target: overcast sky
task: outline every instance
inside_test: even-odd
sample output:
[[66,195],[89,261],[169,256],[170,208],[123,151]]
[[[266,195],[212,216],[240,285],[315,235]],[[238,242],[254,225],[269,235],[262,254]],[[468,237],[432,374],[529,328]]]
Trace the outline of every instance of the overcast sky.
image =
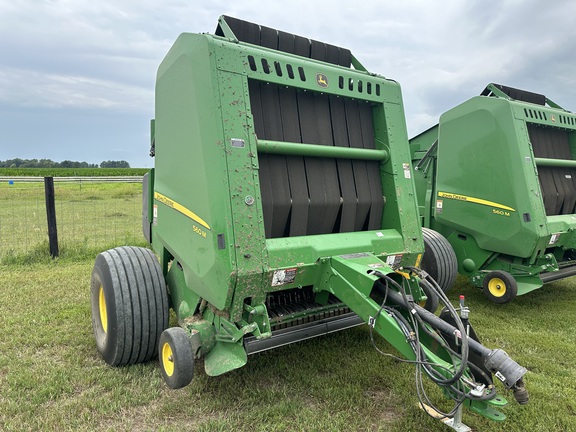
[[270,1],[130,0],[0,0],[0,160],[15,158],[48,158],[56,161],[73,160],[99,163],[105,160],[126,160],[134,167],[152,167],[154,162],[149,156],[149,121],[154,115],[154,86],[157,67],[177,36],[183,32],[214,32],[218,17],[223,14],[348,48],[369,71],[397,80],[402,85],[409,135],[413,136],[436,123],[442,112],[481,92],[487,83],[494,82],[545,94],[568,110],[576,111],[576,3],[568,0],[541,1],[533,0],[366,0],[357,2],[314,0]]

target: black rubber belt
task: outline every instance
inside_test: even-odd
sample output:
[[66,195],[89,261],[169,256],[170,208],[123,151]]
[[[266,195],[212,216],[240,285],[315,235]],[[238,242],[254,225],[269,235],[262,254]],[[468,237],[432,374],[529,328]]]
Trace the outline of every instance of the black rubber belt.
[[[261,192],[266,234],[266,238],[376,229],[380,227],[383,208],[382,188],[378,162],[355,161],[335,159],[259,154]],[[374,149],[372,116],[370,106],[364,102],[346,101],[325,95],[308,93],[261,82],[249,81],[249,89],[256,135],[261,139]],[[352,57],[349,50],[225,16],[226,21],[238,39],[242,41],[350,68]],[[223,34],[219,27],[216,34]]]
[[[342,200],[342,204],[339,222],[338,232],[353,232],[355,228],[359,202],[356,190],[356,184],[354,176],[353,162],[347,159],[338,159],[337,164],[339,181]],[[350,147],[346,122],[346,112],[343,99],[332,96],[330,99],[330,106],[332,117],[332,128],[334,139],[334,145],[341,147]]]
[[[371,208],[371,199],[370,182],[368,174],[367,162],[360,160],[353,160],[352,164],[358,201],[355,222],[354,231],[360,231],[367,227],[368,216]],[[357,102],[350,100],[345,101],[346,117],[346,121],[350,146],[354,148],[364,148],[361,123],[360,113]]]
[[[552,167],[540,166],[538,170],[539,179],[546,213],[547,216],[557,215],[557,209],[558,193],[554,181]],[[547,145],[541,136],[540,130],[541,129],[533,125],[528,125],[529,134],[535,157],[549,158]]]
[[[565,194],[561,214],[573,214],[576,203],[576,169],[566,167],[562,167],[560,171],[561,173],[561,179],[564,189]],[[571,160],[572,158],[569,140],[567,131],[559,129],[548,129],[551,139],[554,144],[554,157],[560,159]]]
[[[576,202],[576,170],[563,167],[551,167],[539,166],[538,171],[546,213],[549,216],[563,214],[573,214]],[[571,159],[571,156],[567,132],[562,130],[545,128],[532,125],[528,125],[529,134],[535,157],[559,159]]]
[[[384,204],[383,199],[382,185],[379,167],[379,163],[375,161],[366,161],[370,190],[371,206],[367,229],[372,230],[381,228],[382,222],[382,216]],[[362,142],[365,149],[375,149],[374,131],[371,107],[365,102],[359,102],[362,137]]]
[[[272,194],[272,217],[267,225],[271,225],[269,237],[273,238],[284,237],[291,209],[291,202],[288,169],[286,163],[286,157],[282,155],[260,155],[259,160],[260,165],[268,164]],[[283,141],[283,124],[281,114],[278,86],[260,83],[260,91],[264,128],[264,135],[266,139],[277,141]],[[266,27],[261,27],[260,45],[274,49],[278,49],[278,34],[276,30]]]

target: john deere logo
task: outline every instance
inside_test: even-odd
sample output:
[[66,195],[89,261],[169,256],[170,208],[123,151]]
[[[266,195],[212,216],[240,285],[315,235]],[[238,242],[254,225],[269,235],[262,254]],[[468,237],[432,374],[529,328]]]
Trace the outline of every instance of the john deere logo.
[[316,76],[316,80],[317,84],[321,87],[326,88],[328,87],[328,80],[327,76],[321,73],[317,73]]

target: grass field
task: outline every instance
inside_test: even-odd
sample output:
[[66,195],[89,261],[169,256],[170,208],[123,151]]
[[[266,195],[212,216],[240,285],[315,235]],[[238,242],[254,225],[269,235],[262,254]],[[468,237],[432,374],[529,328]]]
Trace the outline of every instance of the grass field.
[[[89,299],[89,282],[92,265],[92,258],[64,258],[52,262],[46,258],[27,265],[17,263],[1,266],[0,341],[0,423],[6,431],[37,430],[99,430],[122,431],[170,430],[227,431],[442,431],[448,429],[422,412],[417,405],[412,367],[378,355],[370,344],[366,326],[252,356],[245,367],[220,377],[206,377],[201,360],[197,361],[194,382],[178,392],[164,386],[156,360],[148,364],[119,368],[110,368],[99,358],[92,335]],[[525,383],[532,397],[528,406],[518,406],[504,390],[511,404],[504,409],[509,418],[503,423],[494,423],[465,410],[465,422],[477,431],[576,431],[576,425],[576,283],[566,279],[519,298],[511,304],[500,307],[487,303],[480,292],[461,281],[451,294],[455,302],[459,293],[465,294],[472,309],[472,321],[486,346],[503,348],[517,361],[529,369]],[[385,342],[380,341],[380,348],[394,352]]]
[[[141,184],[135,183],[55,183],[56,212],[59,244],[62,253],[72,255],[82,254],[87,250],[101,249],[110,244],[133,243],[141,240]],[[27,256],[44,255],[49,249],[48,245],[47,224],[43,183],[16,183],[11,185],[4,181],[0,185],[0,262],[12,260],[21,255]]]
[[150,170],[147,168],[0,168],[0,176],[12,176],[16,178],[20,176],[54,177],[89,176],[142,176]]

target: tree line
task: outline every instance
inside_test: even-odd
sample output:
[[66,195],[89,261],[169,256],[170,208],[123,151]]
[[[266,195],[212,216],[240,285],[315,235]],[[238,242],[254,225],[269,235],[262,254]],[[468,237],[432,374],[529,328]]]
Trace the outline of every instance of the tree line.
[[14,159],[9,159],[4,161],[0,161],[0,168],[130,168],[130,164],[126,161],[122,160],[118,161],[104,161],[99,164],[91,164],[84,162],[65,160],[61,162],[55,162],[49,159],[24,159],[16,158]]

